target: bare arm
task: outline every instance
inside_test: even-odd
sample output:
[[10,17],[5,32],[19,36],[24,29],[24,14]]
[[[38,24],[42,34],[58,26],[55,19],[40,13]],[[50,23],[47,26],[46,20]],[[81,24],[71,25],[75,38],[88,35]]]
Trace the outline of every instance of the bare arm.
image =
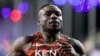
[[26,56],[25,52],[23,51],[13,51],[7,56]]
[[17,39],[14,43],[8,56],[26,56],[26,55],[23,49],[23,46],[32,40],[31,37],[27,36],[28,37],[21,37]]
[[85,49],[81,42],[75,39],[71,38],[70,40],[71,40],[72,45],[76,52],[77,52],[78,56],[86,56]]

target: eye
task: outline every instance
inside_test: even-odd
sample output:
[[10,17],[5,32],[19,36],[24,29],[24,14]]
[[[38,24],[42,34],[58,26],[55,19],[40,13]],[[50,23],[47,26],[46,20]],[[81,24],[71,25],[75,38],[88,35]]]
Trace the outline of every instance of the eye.
[[61,13],[57,12],[56,13],[55,12],[56,16],[61,16]]
[[43,15],[48,16],[52,15],[50,14],[52,13],[46,13]]

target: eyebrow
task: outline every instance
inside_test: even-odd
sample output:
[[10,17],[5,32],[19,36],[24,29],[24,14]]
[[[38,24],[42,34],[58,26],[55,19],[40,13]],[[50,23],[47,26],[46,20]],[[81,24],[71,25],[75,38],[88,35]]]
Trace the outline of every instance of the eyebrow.
[[46,11],[46,13],[53,13],[51,12],[56,13],[62,13],[58,11]]

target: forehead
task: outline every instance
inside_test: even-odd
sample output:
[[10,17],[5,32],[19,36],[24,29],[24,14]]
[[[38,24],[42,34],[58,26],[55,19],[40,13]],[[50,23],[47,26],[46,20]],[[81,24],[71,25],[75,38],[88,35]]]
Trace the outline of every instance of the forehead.
[[44,13],[43,12],[45,13],[46,12],[56,12],[63,13],[61,11],[57,6],[53,5],[49,5],[40,10],[40,12]]

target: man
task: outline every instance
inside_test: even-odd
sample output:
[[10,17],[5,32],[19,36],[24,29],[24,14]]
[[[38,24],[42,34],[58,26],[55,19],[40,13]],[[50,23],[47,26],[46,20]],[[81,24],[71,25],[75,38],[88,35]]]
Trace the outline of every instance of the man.
[[11,52],[9,56],[83,56],[85,53],[83,46],[79,41],[74,39],[62,34],[61,33],[60,31],[63,26],[62,12],[61,11],[57,6],[51,4],[47,4],[42,7],[41,8],[38,14],[38,24],[40,27],[40,32],[37,32],[32,35],[33,36],[28,36],[22,37],[16,40],[13,46],[12,45],[12,49]]

